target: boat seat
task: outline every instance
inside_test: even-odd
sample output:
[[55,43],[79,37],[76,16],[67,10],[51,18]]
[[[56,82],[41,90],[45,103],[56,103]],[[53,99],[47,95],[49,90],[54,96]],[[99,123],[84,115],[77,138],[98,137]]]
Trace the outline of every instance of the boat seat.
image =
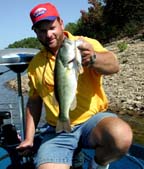
[[0,119],[10,119],[11,117],[11,113],[8,111],[0,111]]

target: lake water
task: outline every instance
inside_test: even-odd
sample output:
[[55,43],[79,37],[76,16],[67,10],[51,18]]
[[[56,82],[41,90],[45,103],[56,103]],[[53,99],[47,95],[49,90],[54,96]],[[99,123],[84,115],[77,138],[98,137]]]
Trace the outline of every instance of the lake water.
[[[8,123],[12,123],[16,126],[17,130],[23,130],[24,128],[24,124],[23,122],[24,116],[21,110],[22,109],[21,104],[21,99],[18,95],[18,92],[15,91],[6,87],[5,84],[8,81],[13,79],[17,79],[17,73],[16,73],[12,71],[7,71],[9,72],[4,73],[1,75],[0,76],[0,111],[10,111],[11,113],[11,119],[8,119],[4,120],[5,125],[6,124]],[[23,99],[24,109],[23,111],[25,112],[25,109],[28,97],[26,94],[24,94],[22,95]],[[44,116],[44,110],[43,108],[42,115],[42,116],[40,120],[39,126],[41,126],[45,123]],[[1,65],[0,66],[0,73],[9,70],[9,68],[5,66]],[[27,72],[25,71],[21,73],[21,76],[25,74]]]
[[[10,120],[8,119],[7,121],[7,119],[3,122],[7,123],[11,122],[15,124],[18,130],[21,128],[20,120],[21,116],[19,106],[19,100],[18,93],[15,91],[11,90],[7,88],[6,89],[5,83],[10,80],[13,79],[17,78],[17,73],[13,72],[14,71],[11,71],[4,73],[1,75],[0,76],[0,111],[7,110],[5,111],[10,111],[11,113],[12,118]],[[0,72],[3,72],[8,70],[9,68],[5,67],[7,66],[0,65]],[[23,95],[24,105],[25,106],[27,100],[27,96],[25,95]]]

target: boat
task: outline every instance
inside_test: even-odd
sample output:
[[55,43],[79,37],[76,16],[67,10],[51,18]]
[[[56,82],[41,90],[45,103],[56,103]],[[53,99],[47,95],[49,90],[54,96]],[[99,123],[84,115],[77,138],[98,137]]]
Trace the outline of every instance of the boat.
[[[137,143],[133,143],[130,148],[128,153],[120,159],[111,163],[110,164],[109,169],[144,169],[144,145],[139,144]],[[94,150],[83,149],[84,155],[85,156],[84,161],[83,169],[88,169],[89,164],[90,166],[91,161],[94,156],[95,152]]]
[[[16,147],[19,143],[20,140],[19,140],[17,136],[17,132],[15,126],[12,124],[4,124],[4,119],[11,118],[10,113],[11,112],[5,111],[0,112],[0,168],[3,169],[35,169],[34,162],[34,154],[35,154],[39,144],[39,138],[40,130],[36,133],[35,140],[34,148],[29,151],[32,153],[27,153],[29,154],[22,156],[18,151],[17,153]],[[21,88],[21,72],[22,72],[27,68],[28,64],[32,58],[39,50],[35,49],[21,48],[11,48],[13,49],[8,49],[0,50],[0,65],[3,65],[8,67],[17,74],[18,92],[20,116],[21,117],[20,121],[21,125],[21,136],[23,140],[24,134],[24,117],[23,98]],[[109,169],[144,169],[144,145],[133,143],[130,148],[128,153],[120,159],[116,161],[111,163]],[[83,165],[83,169],[88,169],[88,168],[91,163],[91,162],[94,157],[95,151],[91,149],[82,149],[82,153],[84,158]]]

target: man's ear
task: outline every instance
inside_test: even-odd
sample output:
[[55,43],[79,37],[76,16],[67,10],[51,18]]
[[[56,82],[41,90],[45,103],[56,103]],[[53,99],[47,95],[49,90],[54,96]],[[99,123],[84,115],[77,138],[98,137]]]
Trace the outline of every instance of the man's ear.
[[59,17],[58,18],[57,17],[58,21],[64,30],[64,24],[63,20]]

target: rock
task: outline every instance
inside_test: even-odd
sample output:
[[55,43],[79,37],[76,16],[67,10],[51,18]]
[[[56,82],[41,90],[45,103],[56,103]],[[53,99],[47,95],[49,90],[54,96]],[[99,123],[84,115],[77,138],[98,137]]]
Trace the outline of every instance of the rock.
[[[29,90],[28,82],[29,82],[27,75],[26,73],[25,75],[21,76],[21,85],[23,94],[27,94]],[[17,81],[17,79],[12,79],[14,80],[7,81],[5,85],[7,87],[16,91],[18,90]]]

